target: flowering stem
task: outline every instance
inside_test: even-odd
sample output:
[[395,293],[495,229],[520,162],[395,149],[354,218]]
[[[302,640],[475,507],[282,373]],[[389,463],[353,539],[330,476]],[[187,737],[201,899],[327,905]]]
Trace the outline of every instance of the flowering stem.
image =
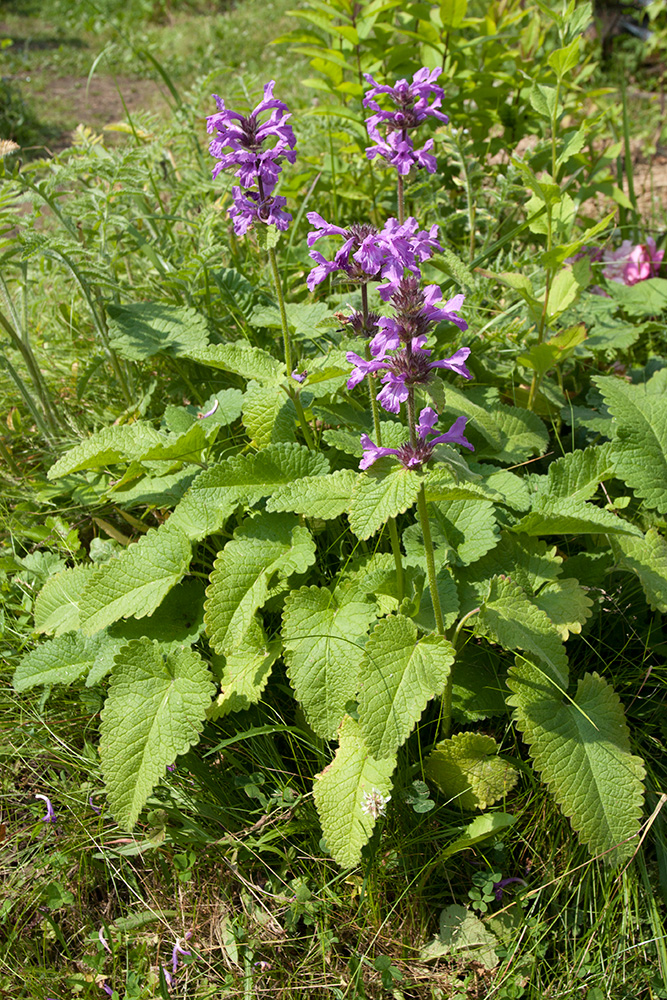
[[285,363],[288,376],[291,374],[292,368],[291,347],[284,299],[277,261],[276,251],[274,247],[268,248],[268,254],[271,266],[280,314],[284,345]]
[[315,447],[315,443],[312,435],[310,426],[308,422],[300,400],[298,391],[293,391],[290,396],[295,407],[300,425],[308,448],[314,451]]
[[399,174],[398,177],[398,184],[397,188],[398,194],[398,218],[399,224],[403,224],[405,220],[404,191],[404,183],[403,176]]
[[427,572],[437,632],[441,635],[445,634],[444,624],[437,584],[437,575],[435,565],[433,546],[428,517],[424,485],[422,484],[417,498],[418,510],[424,543],[427,567]]

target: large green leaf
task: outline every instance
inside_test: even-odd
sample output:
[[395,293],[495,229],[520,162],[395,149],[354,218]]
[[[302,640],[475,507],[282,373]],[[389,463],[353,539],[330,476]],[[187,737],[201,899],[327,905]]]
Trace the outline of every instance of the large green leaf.
[[124,306],[108,305],[107,312],[111,321],[109,325],[109,336],[112,348],[123,357],[136,361],[142,361],[159,353],[175,357],[183,356],[194,350],[205,349],[208,343],[208,331],[205,317],[191,308],[160,302],[142,302]]
[[642,808],[644,769],[641,760],[630,752],[629,736],[620,700],[609,684],[595,673],[586,675],[579,682],[574,700],[564,701],[562,691],[553,685],[543,671],[524,659],[509,671],[508,685],[514,693],[507,701],[515,710],[515,721],[529,747],[535,766],[582,841],[593,854],[606,852],[605,861],[614,863],[631,856],[637,845],[632,839],[638,832]]
[[381,459],[366,472],[358,477],[348,511],[350,526],[357,537],[364,540],[370,537],[390,519],[410,508],[416,501],[421,486],[422,478],[417,473],[387,459]]
[[328,475],[318,475],[296,480],[276,489],[266,504],[269,511],[289,511],[311,517],[327,520],[335,518],[348,509],[353,489],[359,474],[349,469],[342,469]]
[[664,613],[667,612],[667,540],[654,528],[650,528],[644,537],[619,536],[612,540],[612,549],[620,567],[630,570],[638,577],[650,606]]
[[58,635],[79,629],[79,602],[86,584],[93,570],[92,566],[80,565],[65,569],[51,577],[49,577],[37,597],[34,610],[36,631]]
[[92,637],[87,637],[78,632],[60,635],[45,642],[23,657],[16,669],[13,680],[16,691],[24,691],[38,685],[69,684],[96,666],[96,674],[109,672],[113,664],[113,659],[121,645],[121,641],[112,639],[105,633],[100,633]]
[[578,506],[592,497],[597,490],[600,483],[612,477],[614,464],[611,454],[611,445],[607,443],[601,446],[594,446],[572,452],[552,462],[549,466],[547,478],[543,485],[538,489],[537,498],[541,507],[554,501],[566,500]]
[[377,614],[375,604],[364,595],[356,596],[354,591],[333,592],[313,586],[301,588],[287,597],[283,617],[283,640],[289,677],[309,723],[316,733],[328,740],[334,735],[345,713],[347,704],[356,697],[359,684],[359,673],[368,627]]
[[510,531],[503,531],[498,544],[481,559],[469,567],[455,569],[461,600],[461,613],[465,614],[481,603],[487,596],[491,579],[496,575],[507,575],[529,595],[533,594],[545,583],[556,579],[562,571],[562,557],[556,555],[556,547],[548,547],[544,541],[522,534],[514,534]]
[[152,614],[172,587],[176,585],[187,571],[192,555],[191,543],[181,530],[167,523],[158,529],[151,529],[137,542],[127,547],[95,571],[87,582],[80,600],[80,626],[84,633],[91,635],[121,618],[133,616],[139,618]]
[[295,443],[274,444],[255,454],[232,456],[198,476],[171,516],[169,523],[181,527],[191,539],[198,539],[219,530],[240,502],[250,506],[280,487],[306,477],[325,475],[329,470],[329,464],[324,456]]
[[458,734],[437,744],[426,760],[424,771],[427,778],[435,782],[443,793],[463,809],[485,809],[506,795],[516,783],[519,774],[509,762],[498,756],[498,745],[492,737],[480,733],[468,732]]
[[567,641],[571,632],[577,634],[581,633],[582,627],[591,615],[591,610],[593,603],[576,579],[566,578],[561,578],[544,586],[537,595],[530,598],[535,606],[545,611],[550,620],[556,627],[563,641]]
[[52,480],[79,470],[94,469],[102,469],[109,465],[128,460],[139,460],[151,447],[158,446],[167,440],[166,435],[162,434],[145,421],[137,421],[134,423],[107,427],[95,433],[67,452],[49,469],[48,478]]
[[543,610],[535,606],[520,587],[509,579],[494,577],[492,581],[489,596],[482,606],[479,615],[472,620],[477,630],[490,636],[508,650],[523,650],[533,653],[546,665],[550,674],[563,689],[567,686],[568,670],[568,661],[558,630]]
[[167,766],[196,742],[214,691],[211,675],[201,657],[192,650],[166,651],[158,643],[142,638],[123,646],[116,659],[107,700],[101,715],[100,753],[108,797],[114,817],[123,826],[129,828],[133,826],[154,785],[164,774]]
[[359,721],[368,748],[376,759],[394,757],[398,748],[404,743],[430,700],[443,692],[455,657],[454,648],[444,636],[430,635],[420,639],[417,628],[411,619],[397,614],[378,622],[366,645],[360,672]]
[[315,545],[307,528],[300,526],[295,515],[279,513],[260,513],[246,521],[236,529],[234,536],[219,554],[215,562],[208,589],[205,616],[206,627],[212,647],[218,652],[228,654],[241,645],[258,609],[262,607],[269,595],[271,578],[277,573],[284,579],[296,572],[304,572],[315,560]]
[[285,378],[285,365],[263,350],[241,343],[215,345],[190,351],[187,356],[198,363],[238,374],[248,380],[253,379],[265,385],[275,385]]
[[199,407],[190,404],[186,406],[167,405],[164,414],[164,421],[169,431],[175,433],[182,434],[195,424],[199,422],[204,429],[207,436],[214,430],[232,423],[241,415],[244,394],[238,389],[229,388],[220,391],[211,396]]
[[280,385],[263,385],[254,380],[249,382],[244,398],[242,418],[244,426],[253,445],[260,449],[272,444],[294,440],[295,432],[296,409]]
[[499,944],[498,939],[475,914],[459,904],[452,904],[441,912],[439,934],[434,940],[422,948],[419,957],[423,962],[449,956],[460,962],[468,963],[473,962],[483,966],[487,969],[494,969],[500,960],[496,948]]
[[378,816],[382,814],[384,801],[390,797],[391,779],[396,759],[375,760],[366,745],[358,723],[348,716],[343,720],[340,730],[340,744],[334,760],[315,778],[314,798],[328,850],[340,866],[347,868],[359,864],[362,848],[370,836]]
[[250,627],[235,650],[224,657],[224,666],[220,683],[220,691],[207,712],[208,719],[218,719],[230,713],[247,709],[259,701],[268,681],[273,664],[280,653],[280,642],[269,643],[260,620],[255,616],[251,621]]
[[544,501],[544,505],[539,505],[525,516],[513,526],[512,531],[532,536],[563,534],[640,534],[639,529],[610,511],[585,502],[573,502],[562,499],[558,501]]
[[[492,502],[477,498],[457,499],[447,498],[429,506],[429,520],[437,568],[447,565],[467,565],[478,560],[497,544],[499,536]],[[403,540],[408,562],[426,567],[426,561],[423,536],[420,524],[414,524],[404,531]]]
[[615,465],[615,474],[626,482],[649,506],[657,509],[662,513],[667,512],[667,395],[664,391],[663,381],[656,375],[646,384],[631,385],[619,378],[598,376],[594,380],[602,394],[613,419],[612,427],[614,435],[611,452]]
[[203,622],[205,590],[202,581],[187,577],[170,590],[157,608],[149,617],[125,619],[114,623],[109,629],[110,635],[121,638],[125,641],[145,637],[158,640],[162,643],[178,643],[191,646],[200,636],[204,626]]

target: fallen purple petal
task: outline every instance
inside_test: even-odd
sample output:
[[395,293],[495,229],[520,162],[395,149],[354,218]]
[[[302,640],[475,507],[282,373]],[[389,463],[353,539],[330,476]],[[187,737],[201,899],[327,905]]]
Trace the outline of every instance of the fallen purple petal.
[[47,811],[45,815],[41,818],[41,822],[46,823],[55,823],[57,818],[50,799],[44,794],[35,794],[34,798],[42,800],[46,803]]

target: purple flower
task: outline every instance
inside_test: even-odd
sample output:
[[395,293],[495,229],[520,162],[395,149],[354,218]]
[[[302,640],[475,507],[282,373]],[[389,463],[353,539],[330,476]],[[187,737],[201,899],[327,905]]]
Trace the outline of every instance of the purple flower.
[[388,412],[399,413],[400,404],[408,399],[410,390],[417,386],[427,386],[433,377],[433,370],[437,368],[446,368],[467,379],[473,378],[465,363],[470,353],[470,349],[466,347],[461,348],[451,357],[433,362],[429,361],[432,352],[420,346],[425,342],[425,337],[416,338],[410,346],[398,351],[391,355],[384,353],[370,361],[361,358],[353,352],[346,353],[347,360],[355,365],[347,383],[347,388],[351,390],[362,381],[365,376],[376,372],[384,368],[386,371],[382,379],[384,387],[377,396],[378,401]]
[[419,277],[419,264],[438,250],[443,250],[437,239],[438,227],[434,225],[429,231],[419,229],[415,219],[409,217],[402,225],[394,218],[389,219],[381,231],[367,223],[356,223],[346,229],[326,222],[317,212],[310,212],[306,217],[317,228],[309,233],[307,239],[310,248],[323,237],[342,236],[344,241],[332,260],[327,260],[318,250],[310,249],[310,255],[318,264],[309,274],[307,284],[311,291],[329,275],[341,270],[350,281],[365,283],[372,280],[387,280],[387,284],[380,288],[380,294],[386,301],[400,284],[405,268]]
[[49,798],[44,794],[35,794],[34,798],[43,800],[46,804],[47,810],[46,814],[41,818],[41,822],[46,823],[55,823],[57,820],[56,814]]
[[298,369],[294,369],[291,374],[291,376],[296,382],[303,383],[307,377],[308,373],[309,372],[305,371],[299,374]]
[[113,993],[114,993],[113,989],[105,983],[101,984],[102,988],[107,994],[109,997],[113,997]]
[[[445,93],[435,82],[442,72],[437,69],[430,71],[425,67],[416,72],[411,83],[402,78],[392,87],[378,84],[368,73],[364,78],[373,85],[363,98],[363,105],[375,112],[366,121],[368,133],[374,145],[367,147],[366,154],[370,160],[379,155],[386,159],[402,175],[407,175],[413,166],[425,168],[429,173],[435,173],[437,166],[435,158],[432,154],[433,140],[429,139],[421,149],[415,150],[413,141],[409,133],[417,128],[430,116],[446,124],[449,118],[439,110]],[[395,106],[392,110],[383,109],[376,99],[380,95],[387,95]],[[384,128],[384,139],[377,126]]]
[[112,954],[112,950],[107,941],[104,935],[104,928],[100,927],[98,934],[98,938],[104,949],[110,954]]
[[434,304],[442,299],[442,293],[438,285],[430,285],[422,290],[417,280],[411,275],[402,280],[391,296],[391,301],[396,313],[395,318],[383,317],[378,321],[379,331],[370,344],[371,352],[374,356],[387,349],[396,350],[402,343],[407,344],[425,336],[434,322],[453,322],[464,332],[469,325],[458,314],[465,300],[463,294],[458,294],[439,307]]
[[407,442],[396,449],[376,446],[367,434],[362,435],[361,442],[365,452],[358,467],[362,470],[368,469],[379,457],[394,455],[405,468],[419,468],[431,458],[435,446],[441,443],[459,444],[471,450],[475,450],[464,435],[467,417],[459,417],[448,431],[428,441],[428,437],[432,434],[439,415],[431,408],[427,407],[421,411],[417,431],[418,439],[415,445]]
[[91,808],[97,815],[101,815],[101,809],[94,804],[93,795],[89,796],[89,804]]
[[[294,133],[287,121],[291,116],[286,105],[273,96],[274,80],[265,85],[263,99],[248,116],[227,109],[223,100],[214,94],[219,113],[207,117],[207,131],[215,134],[209,145],[210,154],[219,159],[213,170],[214,179],[223,168],[238,167],[236,174],[246,191],[236,186],[232,191],[234,204],[230,210],[236,234],[242,236],[255,221],[276,225],[280,229],[286,229],[292,216],[282,210],[286,199],[273,196],[283,160],[294,163],[296,158]],[[265,121],[261,122],[258,117],[265,112],[270,113]],[[264,144],[271,139],[275,142],[272,146],[264,148]]]
[[[172,972],[176,973],[179,964],[178,957],[179,955],[188,957],[191,956],[191,951],[181,947],[180,940],[178,937],[172,951]],[[184,942],[192,936],[192,931],[188,931],[184,938]]]

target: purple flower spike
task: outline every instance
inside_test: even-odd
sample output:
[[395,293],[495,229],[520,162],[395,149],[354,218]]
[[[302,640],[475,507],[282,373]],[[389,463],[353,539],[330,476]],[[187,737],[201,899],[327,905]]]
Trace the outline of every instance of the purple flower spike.
[[[285,230],[292,216],[282,210],[286,200],[272,195],[279,177],[282,160],[294,164],[296,157],[295,149],[296,141],[291,125],[287,123],[291,115],[286,105],[273,96],[274,80],[265,85],[263,99],[249,115],[245,116],[226,108],[223,100],[214,94],[218,107],[218,113],[207,118],[207,131],[214,134],[209,146],[210,153],[218,159],[213,171],[214,179],[224,168],[237,167],[236,174],[245,190],[235,187],[232,191],[234,204],[230,210],[236,235],[243,235],[256,220]],[[262,123],[258,116],[268,112],[268,118]],[[272,141],[273,145],[264,148],[266,141]]]
[[439,416],[432,408],[428,407],[421,411],[417,427],[418,441],[414,446],[409,441],[395,449],[379,447],[365,434],[360,438],[364,453],[359,466],[361,470],[367,469],[379,458],[391,455],[395,456],[404,467],[410,469],[421,468],[432,456],[434,447],[441,443],[458,444],[474,451],[472,444],[465,438],[464,434],[467,418],[459,417],[448,431],[430,440],[428,436],[432,435]]
[[46,803],[47,810],[46,814],[41,818],[41,822],[46,823],[55,823],[57,819],[55,811],[49,798],[44,794],[35,794],[34,798],[42,800]]
[[[437,170],[436,160],[432,154],[433,140],[429,139],[421,149],[415,149],[410,132],[416,129],[430,116],[445,124],[449,118],[439,110],[445,93],[435,82],[440,75],[440,69],[430,71],[425,67],[416,72],[411,83],[404,79],[399,80],[393,87],[378,84],[368,73],[364,77],[372,86],[363,99],[363,105],[374,112],[366,121],[368,133],[373,145],[366,148],[366,155],[370,160],[379,154],[403,176],[407,175],[413,167],[424,168],[431,174]],[[391,110],[383,109],[376,99],[380,95],[388,97],[395,107]],[[385,139],[380,132],[378,125],[385,131]]]

